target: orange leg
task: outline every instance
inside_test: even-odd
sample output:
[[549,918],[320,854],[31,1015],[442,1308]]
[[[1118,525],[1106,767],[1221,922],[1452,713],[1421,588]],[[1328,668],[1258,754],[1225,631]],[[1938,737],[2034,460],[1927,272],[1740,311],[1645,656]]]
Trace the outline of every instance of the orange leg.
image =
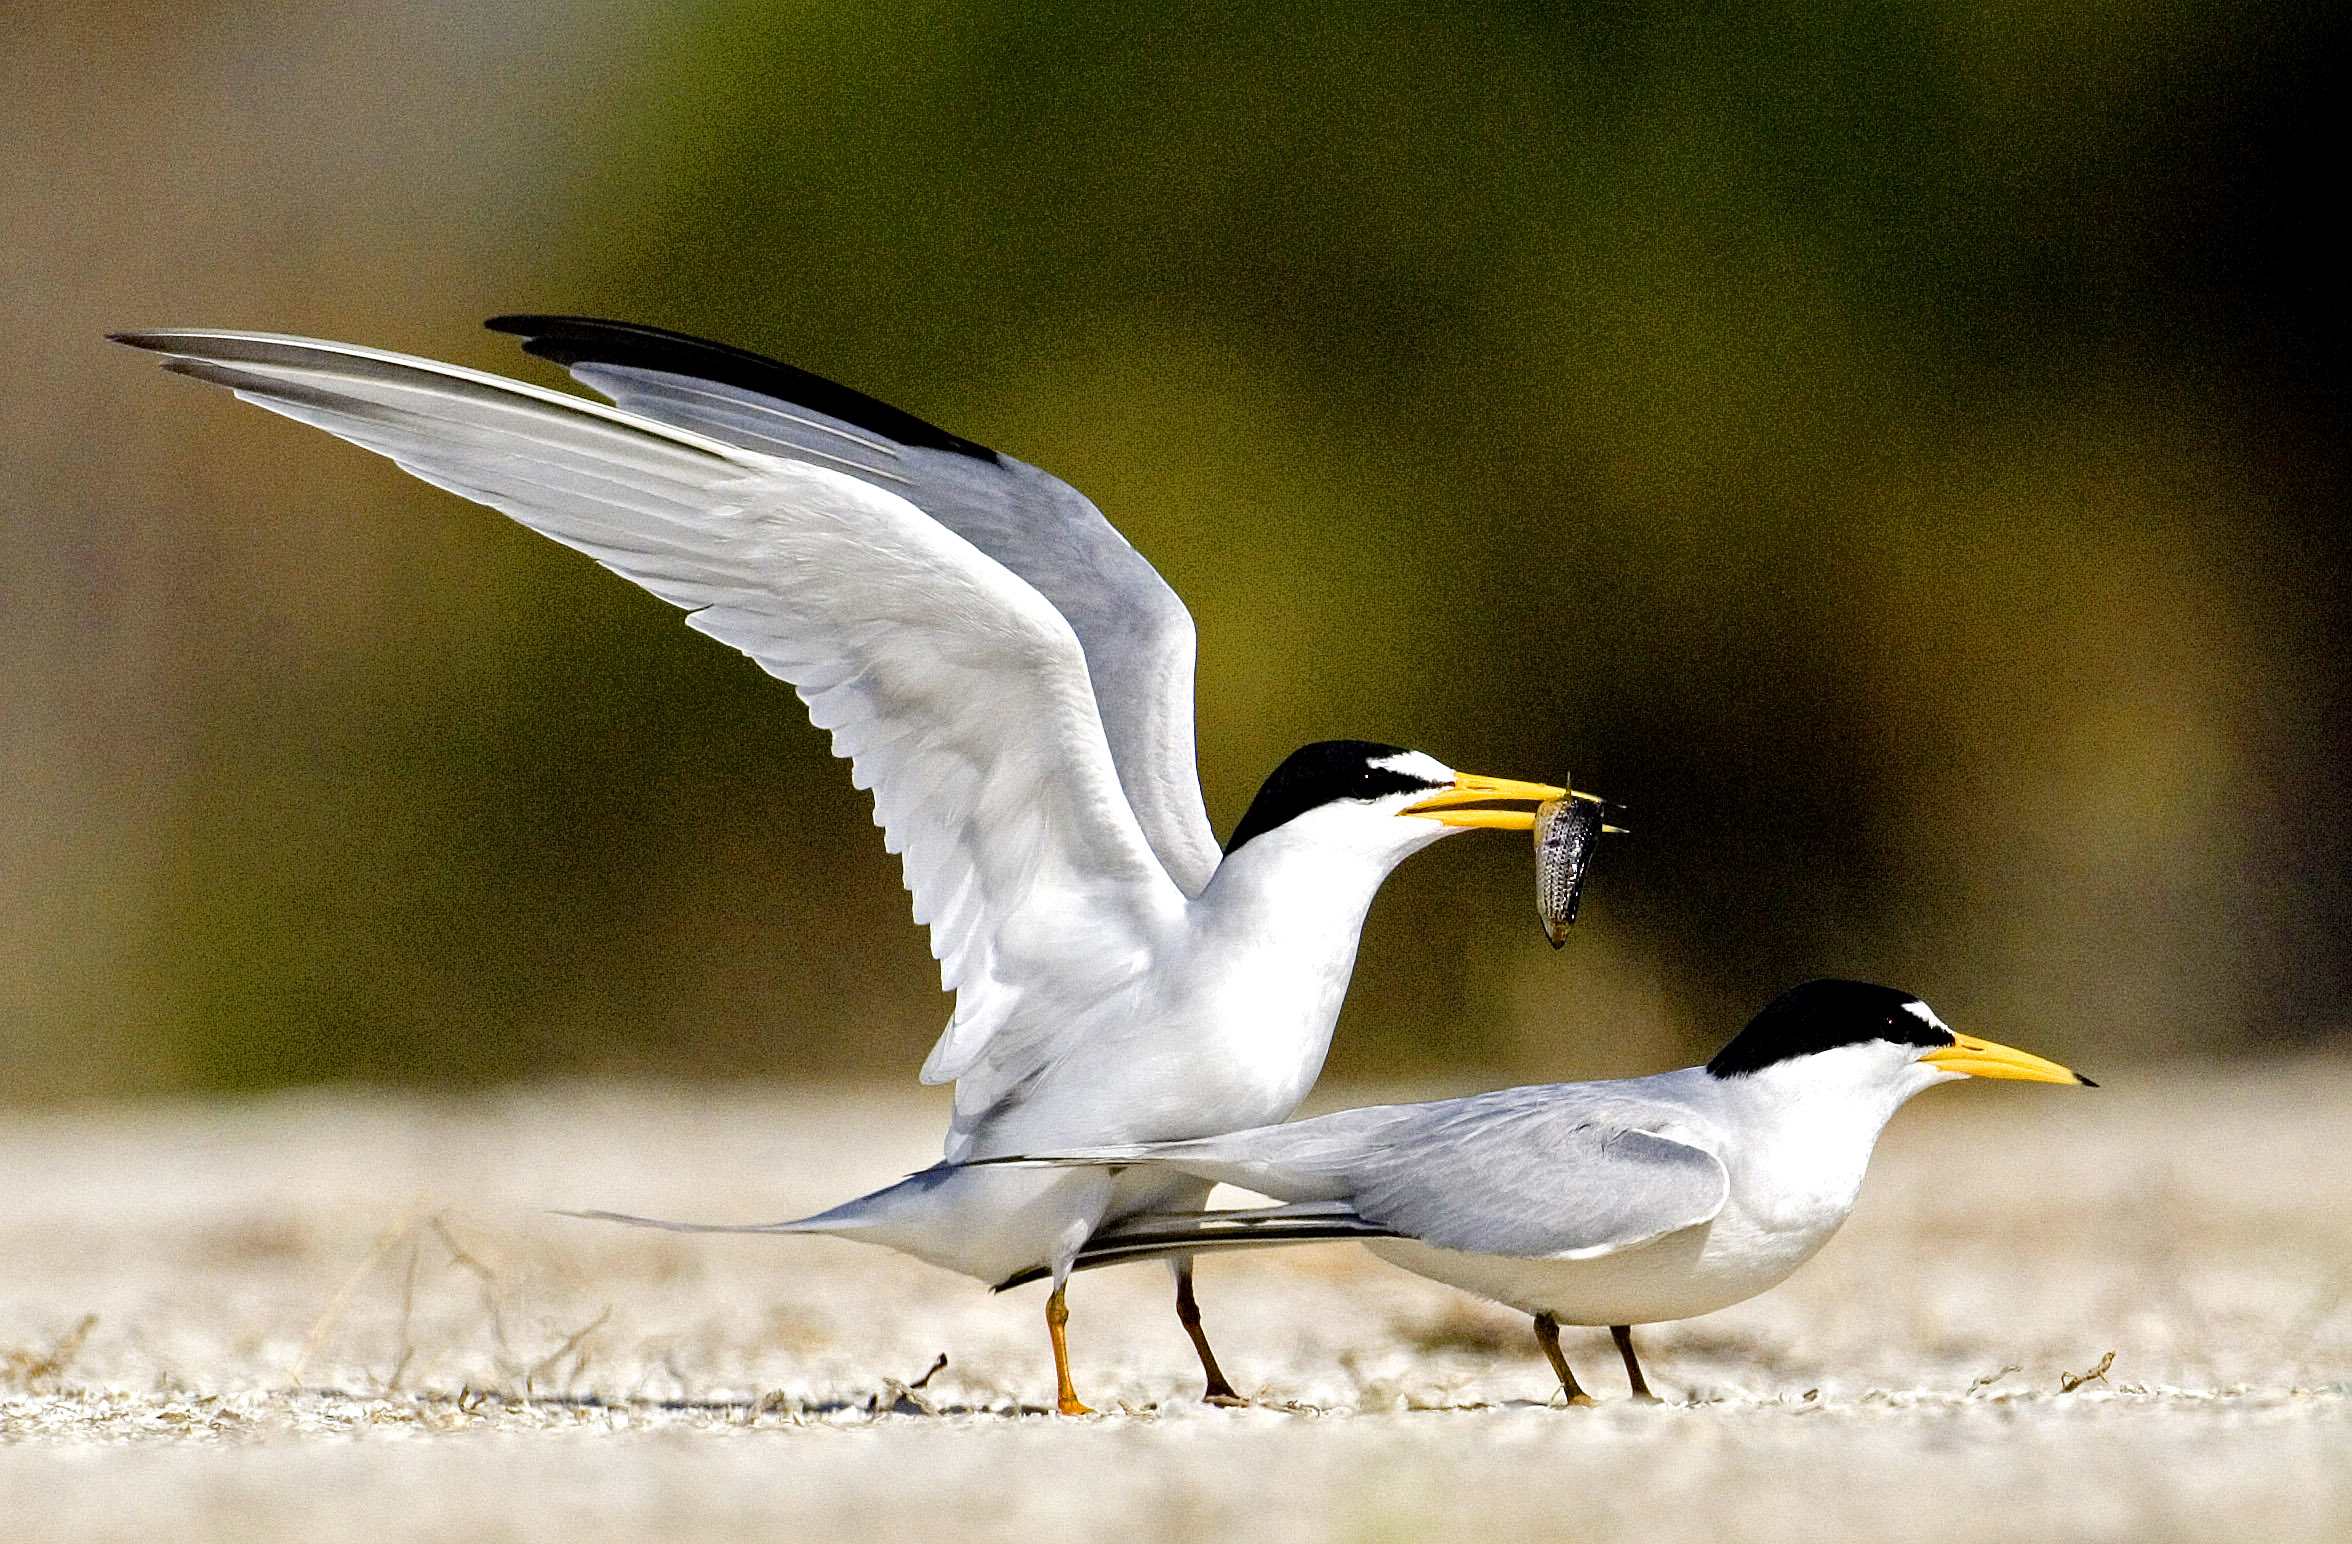
[[1065,1300],[1066,1283],[1056,1285],[1046,1304],[1046,1319],[1054,1355],[1057,1381],[1057,1407],[1060,1415],[1071,1416],[1095,1413],[1078,1399],[1073,1386],[1068,1359],[1065,1330],[1069,1315]]

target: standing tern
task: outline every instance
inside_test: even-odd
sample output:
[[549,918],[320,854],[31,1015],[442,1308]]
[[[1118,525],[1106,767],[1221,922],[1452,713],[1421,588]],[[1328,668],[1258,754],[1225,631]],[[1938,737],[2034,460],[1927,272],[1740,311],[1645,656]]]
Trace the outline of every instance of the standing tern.
[[1394,1264],[1526,1312],[1570,1404],[1589,1405],[1558,1345],[1560,1325],[1610,1326],[1636,1398],[1651,1399],[1631,1342],[1630,1326],[1704,1315],[1773,1288],[1826,1244],[1853,1209],[1878,1134],[1899,1107],[1926,1087],[1967,1076],[2090,1085],[2090,1079],[2024,1051],[1956,1034],[1917,996],[1864,982],[1816,979],[1783,993],[1705,1065],[1635,1079],[1522,1087],[1432,1103],[1362,1108],[1288,1124],[1194,1140],[995,1160],[995,1164],[1140,1168],[1229,1183],[1287,1203],[1254,1209],[1127,1217],[1090,1239],[1074,1261],[1077,1270],[1176,1253],[1354,1239]]
[[[1564,789],[1457,772],[1423,753],[1352,740],[1311,744],[1280,764],[1220,852],[1203,805],[1192,751],[1193,623],[1171,588],[1082,495],[1050,476],[848,389],[755,354],[657,329],[582,318],[511,316],[492,321],[616,405],[416,357],[335,342],[252,332],[179,329],[114,334],[176,370],[389,457],[418,477],[509,515],[689,612],[687,621],[792,684],[874,805],[956,1007],[921,1076],[957,1087],[941,1166],[816,1216],[747,1230],[823,1233],[880,1243],[993,1284],[1025,1270],[1053,1278],[1047,1313],[1061,1411],[1080,1414],[1064,1341],[1066,1271],[1086,1240],[1125,1215],[1198,1206],[1210,1186],[1176,1170],[1044,1172],[959,1166],[998,1154],[1202,1136],[1286,1119],[1319,1076],[1372,895],[1405,856],[1462,828],[1530,830],[1535,805]],[[1187,1260],[1177,1260],[1177,1306],[1214,1398],[1232,1395],[1201,1329]]]

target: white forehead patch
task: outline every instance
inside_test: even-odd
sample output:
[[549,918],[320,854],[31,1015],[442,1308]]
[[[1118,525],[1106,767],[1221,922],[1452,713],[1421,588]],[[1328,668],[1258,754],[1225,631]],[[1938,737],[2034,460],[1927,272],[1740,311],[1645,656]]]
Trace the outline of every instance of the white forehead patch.
[[1953,1033],[1950,1029],[1924,1001],[1914,999],[1903,1004],[1903,1010],[1910,1013],[1929,1026],[1947,1034]]
[[1405,751],[1394,755],[1380,758],[1369,763],[1374,768],[1393,771],[1435,785],[1449,784],[1455,779],[1454,771],[1433,757],[1419,751]]

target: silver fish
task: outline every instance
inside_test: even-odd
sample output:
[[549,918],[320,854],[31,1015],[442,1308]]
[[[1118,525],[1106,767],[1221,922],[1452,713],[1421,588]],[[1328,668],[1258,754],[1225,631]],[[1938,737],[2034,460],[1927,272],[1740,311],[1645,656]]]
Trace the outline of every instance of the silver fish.
[[1605,804],[1589,795],[1570,794],[1542,804],[1535,811],[1533,838],[1536,854],[1536,904],[1547,937],[1555,949],[1563,946],[1578,909],[1581,890],[1591,855],[1601,833],[1614,828],[1604,825]]

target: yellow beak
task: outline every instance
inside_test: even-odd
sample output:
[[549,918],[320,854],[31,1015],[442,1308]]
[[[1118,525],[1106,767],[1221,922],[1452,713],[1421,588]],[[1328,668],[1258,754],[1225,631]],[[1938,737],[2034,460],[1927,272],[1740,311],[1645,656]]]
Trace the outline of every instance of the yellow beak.
[[1451,826],[1523,831],[1533,829],[1533,810],[1465,809],[1455,807],[1495,801],[1526,801],[1537,804],[1568,797],[1600,802],[1594,795],[1549,785],[1460,773],[1449,787],[1434,793],[1400,811]]
[[1930,1051],[1919,1060],[1940,1069],[1972,1076],[2088,1086],[2098,1085],[2063,1066],[2030,1053],[1976,1038],[1961,1035],[1955,1045]]

